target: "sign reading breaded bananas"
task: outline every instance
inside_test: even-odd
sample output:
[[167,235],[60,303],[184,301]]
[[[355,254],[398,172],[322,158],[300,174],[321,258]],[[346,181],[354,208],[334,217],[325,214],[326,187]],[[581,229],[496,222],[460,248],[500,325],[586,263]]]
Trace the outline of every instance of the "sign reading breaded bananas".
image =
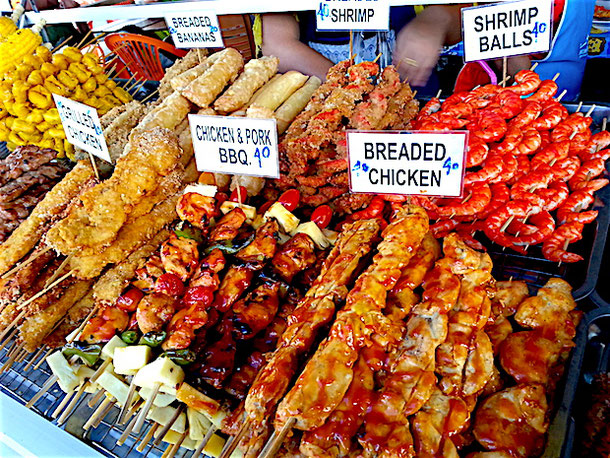
[[274,178],[279,178],[279,160],[276,119],[260,119],[214,116],[195,115],[189,114],[189,122],[198,171],[214,172]]
[[67,98],[53,94],[53,95],[67,140],[72,144],[108,162],[112,162],[103,133],[103,130],[96,109],[82,103],[76,102]]
[[205,10],[203,11],[195,11],[189,14],[167,15],[165,19],[168,29],[177,48],[220,48],[224,46],[217,15],[211,11]]

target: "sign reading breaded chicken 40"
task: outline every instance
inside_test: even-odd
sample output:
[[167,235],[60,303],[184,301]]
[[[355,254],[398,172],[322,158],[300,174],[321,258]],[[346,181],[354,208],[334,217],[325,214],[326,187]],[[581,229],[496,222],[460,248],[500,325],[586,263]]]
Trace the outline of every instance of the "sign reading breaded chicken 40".
[[259,119],[217,116],[194,115],[190,114],[189,121],[197,166],[198,171],[213,172],[274,178],[279,178],[279,161],[276,119]]
[[550,49],[552,21],[552,0],[519,0],[462,9],[462,26],[464,41],[464,54],[466,62],[499,58],[516,55],[544,52]]
[[77,102],[61,96],[53,94],[66,138],[70,143],[108,162],[112,162],[103,133],[103,130],[96,109],[82,103]]
[[316,11],[317,22],[317,30],[332,30],[385,31],[389,29],[389,0],[321,0]]
[[464,161],[467,131],[435,133],[411,132],[361,132],[353,131],[347,133],[350,180],[350,191],[357,193],[368,193],[459,197],[462,193],[464,170]]

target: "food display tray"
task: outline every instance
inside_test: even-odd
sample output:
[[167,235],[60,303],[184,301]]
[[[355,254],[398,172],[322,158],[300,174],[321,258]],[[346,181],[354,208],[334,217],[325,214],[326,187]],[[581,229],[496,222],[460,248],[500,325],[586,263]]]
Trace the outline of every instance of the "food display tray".
[[558,457],[566,458],[582,456],[579,452],[582,440],[583,428],[587,412],[591,407],[592,382],[595,375],[610,371],[610,305],[597,302],[598,298],[597,294],[592,294],[589,299],[593,309],[585,315],[579,327],[576,340],[576,346],[572,353],[568,368],[560,406],[549,431],[549,444],[545,453],[544,458]]

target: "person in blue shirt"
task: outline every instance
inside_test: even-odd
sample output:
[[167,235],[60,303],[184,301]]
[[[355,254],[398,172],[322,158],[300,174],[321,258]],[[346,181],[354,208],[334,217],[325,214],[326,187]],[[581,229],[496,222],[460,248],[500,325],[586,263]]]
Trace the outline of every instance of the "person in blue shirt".
[[[392,7],[390,15],[390,30],[387,34],[364,33],[355,33],[353,50],[360,60],[374,60],[379,51],[387,50],[389,62],[395,65],[403,78],[407,78],[411,85],[420,89],[420,94],[435,93],[438,88],[438,82],[433,73],[443,45],[460,41],[460,8],[455,6],[437,5],[428,7],[416,15],[413,7]],[[280,71],[294,70],[324,78],[329,68],[336,63],[349,58],[349,32],[316,32],[315,11],[295,14],[266,14],[262,16],[262,50],[264,55],[273,55],[280,58]],[[380,47],[379,36],[383,36],[384,43]]]

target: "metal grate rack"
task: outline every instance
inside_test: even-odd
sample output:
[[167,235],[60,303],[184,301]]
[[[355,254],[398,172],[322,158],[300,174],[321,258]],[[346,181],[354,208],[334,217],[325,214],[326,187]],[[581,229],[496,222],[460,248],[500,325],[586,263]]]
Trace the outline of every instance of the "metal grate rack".
[[[92,395],[86,395],[81,398],[67,422],[60,427],[85,443],[106,457],[137,458],[146,456],[156,458],[162,456],[168,444],[161,442],[159,446],[147,445],[143,452],[139,452],[136,448],[151,426],[148,421],[138,434],[132,433],[123,445],[117,445],[117,441],[123,432],[124,427],[114,424],[120,410],[113,408],[97,427],[85,432],[82,427],[96,406],[92,410],[87,404]],[[27,371],[23,371],[35,354],[30,354],[24,361],[14,364],[0,375],[0,391],[23,405],[27,404],[41,389],[51,375],[45,362],[35,369],[36,361]],[[32,410],[52,423],[56,424],[52,414],[65,397],[65,393],[56,384],[33,405]],[[186,458],[192,456],[192,452],[181,447],[175,456],[181,458]],[[5,363],[11,343],[0,351],[0,364]]]

